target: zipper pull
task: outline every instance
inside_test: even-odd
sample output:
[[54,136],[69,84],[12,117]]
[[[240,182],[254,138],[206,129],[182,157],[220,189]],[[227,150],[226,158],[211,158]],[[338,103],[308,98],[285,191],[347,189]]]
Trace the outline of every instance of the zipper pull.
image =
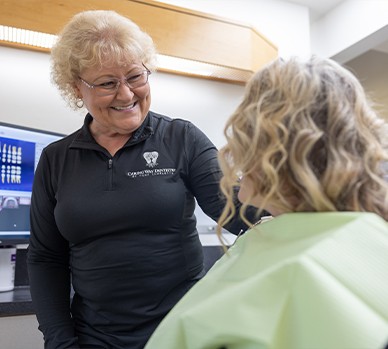
[[110,159],[108,161],[108,169],[111,169],[112,167],[113,161],[114,160]]

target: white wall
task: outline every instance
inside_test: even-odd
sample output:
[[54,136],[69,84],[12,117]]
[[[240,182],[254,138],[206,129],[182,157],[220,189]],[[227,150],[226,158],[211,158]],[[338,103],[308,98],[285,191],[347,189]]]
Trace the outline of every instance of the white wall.
[[[80,127],[83,121],[85,111],[74,111],[68,107],[50,81],[49,54],[0,46],[0,75],[2,83],[0,85],[1,106],[0,111],[0,121],[68,134]],[[226,120],[241,100],[244,89],[238,85],[185,77],[157,72],[150,76],[152,99],[151,109],[157,112],[166,114],[172,117],[178,117],[190,120],[204,131],[218,147],[224,144],[223,129]]]
[[0,85],[0,97],[1,101],[0,116],[1,121],[37,128],[67,133],[76,128],[80,124],[79,117],[66,111],[66,106],[57,92],[50,84],[49,67],[49,55],[25,50],[15,49],[0,46],[0,79],[2,82]]

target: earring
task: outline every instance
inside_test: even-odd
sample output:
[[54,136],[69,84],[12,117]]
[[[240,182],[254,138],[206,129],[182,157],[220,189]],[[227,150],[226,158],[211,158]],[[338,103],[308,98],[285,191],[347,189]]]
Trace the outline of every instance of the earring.
[[81,109],[81,107],[82,109],[84,105],[84,101],[80,98],[79,97],[76,101],[76,103],[75,103],[77,107]]

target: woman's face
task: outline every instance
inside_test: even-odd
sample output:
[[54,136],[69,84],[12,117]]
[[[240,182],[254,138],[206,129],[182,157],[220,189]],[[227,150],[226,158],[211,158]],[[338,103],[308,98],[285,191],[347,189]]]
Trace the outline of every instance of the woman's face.
[[[130,88],[124,83],[124,79],[141,74],[146,68],[139,62],[120,67],[120,65],[103,67],[99,69],[91,68],[85,69],[79,77],[86,82],[79,80],[76,85],[79,96],[83,101],[85,106],[93,118],[91,129],[92,133],[97,133],[107,135],[113,135],[117,134],[130,136],[143,122],[150,108],[151,99],[149,83],[137,88]],[[106,84],[116,80],[121,80],[118,90],[110,95],[100,96],[95,89],[86,85],[97,85]]]

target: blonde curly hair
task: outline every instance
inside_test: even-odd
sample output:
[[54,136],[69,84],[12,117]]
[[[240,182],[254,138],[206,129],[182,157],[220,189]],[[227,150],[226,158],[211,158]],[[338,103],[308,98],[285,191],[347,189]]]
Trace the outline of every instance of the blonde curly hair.
[[[348,70],[331,60],[313,57],[306,61],[294,58],[288,60],[276,59],[255,74],[248,83],[243,101],[227,122],[224,132],[228,144],[219,151],[219,159],[224,175],[221,181],[221,188],[227,199],[226,206],[219,222],[221,226],[230,220],[235,211],[233,200],[233,193],[242,175],[254,185],[247,202],[258,194],[262,199],[260,211],[269,206],[281,212],[365,211],[376,213],[388,220],[388,188],[383,167],[388,159],[386,138],[388,134],[387,123],[375,114],[357,78]],[[248,204],[244,203],[240,214],[246,223],[250,224],[244,214]]]
[[113,11],[91,10],[78,13],[64,27],[51,51],[51,78],[63,97],[73,109],[77,109],[76,104],[78,97],[74,87],[76,82],[84,69],[95,67],[100,67],[104,64],[115,64],[124,65],[139,60],[151,71],[156,70],[156,51],[153,41],[149,35],[141,30],[136,24],[129,19]]

